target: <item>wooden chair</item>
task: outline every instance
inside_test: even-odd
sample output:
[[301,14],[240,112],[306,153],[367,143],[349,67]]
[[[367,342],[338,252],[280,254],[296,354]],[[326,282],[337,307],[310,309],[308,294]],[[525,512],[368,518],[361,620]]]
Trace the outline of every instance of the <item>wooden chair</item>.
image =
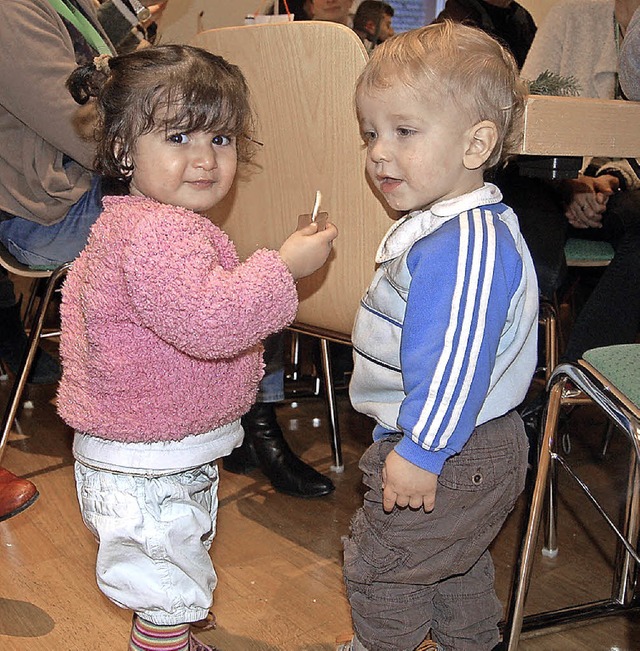
[[[544,424],[544,434],[526,531],[524,533],[504,636],[509,651],[517,650],[521,630],[535,630],[583,621],[640,607],[640,595],[636,592],[640,559],[639,538],[640,514],[640,371],[640,344],[604,347],[587,351],[580,362],[560,364],[553,372],[549,384],[549,395]],[[588,497],[614,532],[619,542],[613,574],[611,598],[524,617],[524,607],[530,580],[537,538],[544,510],[545,494],[547,502],[547,521],[543,554],[553,557],[557,554],[556,519],[556,490],[550,480],[558,468],[564,469]],[[557,440],[558,419],[561,407],[574,401],[576,388],[602,410],[611,421],[628,439],[631,449],[626,504],[621,526],[617,526],[589,489],[589,477],[580,477],[558,449]]]
[[[31,368],[41,339],[50,335],[43,333],[45,317],[55,289],[72,264],[67,262],[56,269],[35,269],[22,264],[0,243],[0,265],[14,275],[35,280],[44,285],[42,294],[32,319],[29,319],[29,337],[25,356],[21,363],[19,371],[14,380],[2,420],[2,431],[0,435],[0,461],[2,456],[16,417]],[[28,305],[32,304],[38,287],[33,284]],[[31,312],[28,306],[27,313]]]
[[353,320],[361,298],[375,270],[374,259],[379,242],[391,223],[389,216],[367,182],[364,169],[364,152],[355,113],[354,98],[355,83],[367,60],[366,51],[353,31],[341,25],[320,21],[221,28],[203,32],[191,39],[193,44],[220,55],[241,68],[247,80],[258,121],[256,139],[264,143],[249,169],[242,173],[225,201],[210,212],[213,220],[224,228],[244,258],[260,247],[277,248],[296,227],[298,215],[311,212],[317,189],[322,193],[322,210],[326,210],[340,232],[329,264],[312,276],[299,282],[300,308],[292,330],[317,337],[320,341],[324,385],[332,437],[335,471],[342,468],[338,419],[328,351],[329,341],[349,343]]

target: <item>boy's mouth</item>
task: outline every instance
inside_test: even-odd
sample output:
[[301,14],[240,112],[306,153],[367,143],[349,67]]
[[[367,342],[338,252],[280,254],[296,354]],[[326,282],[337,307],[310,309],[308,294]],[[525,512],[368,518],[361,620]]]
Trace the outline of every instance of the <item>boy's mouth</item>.
[[380,190],[384,193],[388,193],[392,192],[398,188],[401,184],[403,180],[393,177],[385,176],[383,177],[378,177],[378,181]]

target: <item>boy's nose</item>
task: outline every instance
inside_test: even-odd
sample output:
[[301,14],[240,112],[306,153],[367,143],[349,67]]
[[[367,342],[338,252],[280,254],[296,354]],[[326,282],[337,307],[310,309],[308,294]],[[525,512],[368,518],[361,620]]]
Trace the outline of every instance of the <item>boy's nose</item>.
[[369,148],[369,155],[371,159],[374,163],[384,162],[390,160],[390,154],[389,149],[385,145],[381,139],[377,139]]

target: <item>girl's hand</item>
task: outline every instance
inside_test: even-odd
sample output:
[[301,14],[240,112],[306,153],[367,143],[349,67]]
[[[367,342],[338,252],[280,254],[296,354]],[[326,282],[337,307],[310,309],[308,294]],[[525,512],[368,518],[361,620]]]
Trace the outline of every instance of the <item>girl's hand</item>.
[[339,233],[333,223],[327,223],[325,229],[318,232],[318,223],[312,222],[308,226],[296,231],[286,239],[278,252],[295,279],[302,278],[311,274],[322,266],[326,261],[332,249],[332,243]]

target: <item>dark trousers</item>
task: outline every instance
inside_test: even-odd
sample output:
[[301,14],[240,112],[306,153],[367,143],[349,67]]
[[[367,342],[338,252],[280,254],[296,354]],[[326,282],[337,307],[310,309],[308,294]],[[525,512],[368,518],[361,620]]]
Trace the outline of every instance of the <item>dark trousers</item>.
[[498,642],[498,624],[503,610],[494,590],[494,570],[488,547],[498,533],[524,486],[528,445],[519,414],[511,413],[477,427],[461,453],[447,460],[439,478],[434,511],[429,513],[419,510],[394,508],[390,514],[382,509],[382,466],[401,435],[394,435],[373,444],[362,457],[360,465],[367,490],[363,507],[354,515],[350,537],[344,540],[344,575],[356,636],[368,651],[413,651],[432,630],[432,637],[446,650],[465,651],[488,651]]
[[564,246],[568,236],[608,241],[614,246],[615,255],[578,315],[562,358],[571,361],[579,359],[585,351],[595,347],[634,342],[640,325],[640,191],[625,191],[616,193],[610,197],[603,219],[603,227],[599,229],[575,229],[569,226],[564,213],[563,200],[556,186],[543,180],[518,176],[516,168],[512,166],[497,175],[494,181],[503,193],[505,203],[513,208],[518,217],[522,233],[532,255],[542,296],[550,298],[566,278],[566,262],[564,256]]

